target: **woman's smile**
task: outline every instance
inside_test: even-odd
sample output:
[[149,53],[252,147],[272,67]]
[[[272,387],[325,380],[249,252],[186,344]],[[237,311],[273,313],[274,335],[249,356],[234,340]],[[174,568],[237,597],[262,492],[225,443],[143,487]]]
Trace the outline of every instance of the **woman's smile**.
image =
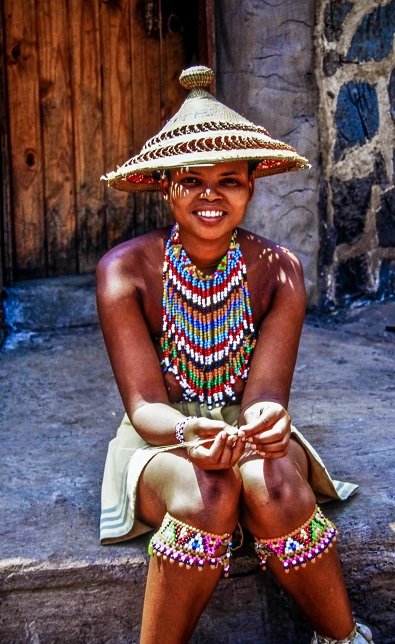
[[196,210],[192,213],[199,217],[206,219],[218,219],[227,215],[226,211],[220,210],[205,210],[201,209],[203,210]]

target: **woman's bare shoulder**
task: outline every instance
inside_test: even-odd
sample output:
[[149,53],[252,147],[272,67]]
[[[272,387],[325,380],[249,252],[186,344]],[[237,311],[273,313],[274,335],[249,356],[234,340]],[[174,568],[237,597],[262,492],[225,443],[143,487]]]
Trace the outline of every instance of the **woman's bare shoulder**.
[[107,270],[112,267],[116,269],[124,270],[140,268],[142,263],[155,257],[161,252],[163,258],[163,248],[169,233],[169,228],[166,228],[153,231],[129,240],[118,245],[107,252],[102,258],[99,263],[99,267],[103,267]]
[[274,304],[283,303],[287,308],[293,301],[297,310],[304,311],[306,297],[302,264],[294,253],[277,243],[254,233],[240,229],[238,237],[246,265],[248,282],[254,318],[254,324],[258,327],[269,311],[273,309]]
[[247,265],[258,266],[260,270],[266,270],[271,273],[275,273],[281,270],[295,272],[302,272],[302,266],[300,261],[296,255],[287,248],[269,239],[244,229],[238,229],[238,239],[241,245],[244,257]]
[[150,280],[151,276],[162,271],[165,244],[169,234],[169,228],[164,228],[145,234],[122,243],[108,251],[100,260],[96,271],[99,294],[101,289],[121,295],[125,288],[130,292],[131,287],[138,288],[144,283]]

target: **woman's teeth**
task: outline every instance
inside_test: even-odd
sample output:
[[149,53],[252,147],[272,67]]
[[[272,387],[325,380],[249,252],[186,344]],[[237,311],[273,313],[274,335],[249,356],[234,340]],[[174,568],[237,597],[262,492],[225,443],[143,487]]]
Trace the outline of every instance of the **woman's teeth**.
[[196,213],[198,216],[210,218],[216,218],[220,217],[224,215],[224,212],[222,211],[215,211],[209,210],[211,211],[196,211]]

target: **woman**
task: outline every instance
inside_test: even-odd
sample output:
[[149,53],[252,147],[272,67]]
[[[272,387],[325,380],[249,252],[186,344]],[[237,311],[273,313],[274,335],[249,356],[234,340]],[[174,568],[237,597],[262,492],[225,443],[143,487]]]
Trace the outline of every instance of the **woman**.
[[333,482],[305,439],[292,427],[287,407],[305,309],[305,292],[301,265],[293,254],[270,241],[239,228],[254,192],[255,177],[301,168],[308,164],[293,148],[270,138],[269,134],[219,103],[204,88],[212,81],[212,70],[198,66],[182,73],[181,83],[192,91],[177,114],[156,137],[147,142],[141,153],[106,178],[116,189],[160,189],[171,210],[175,224],[117,246],[100,261],[97,274],[98,309],[105,341],[127,415],[110,446],[103,485],[102,543],[130,538],[150,529],[157,530],[150,543],[150,558],[140,642],[187,642],[222,573],[228,575],[232,533],[239,522],[253,534],[262,568],[269,565],[281,585],[290,593],[307,616],[316,632],[312,642],[371,642],[370,630],[354,623],[334,543],[337,530],[316,505],[316,494],[339,498]]

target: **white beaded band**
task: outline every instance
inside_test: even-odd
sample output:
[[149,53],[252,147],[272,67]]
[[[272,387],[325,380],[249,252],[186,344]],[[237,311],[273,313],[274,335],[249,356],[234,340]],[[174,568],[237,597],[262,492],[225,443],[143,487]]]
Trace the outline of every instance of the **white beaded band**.
[[184,431],[185,427],[189,420],[196,418],[196,416],[190,416],[179,422],[175,425],[175,432],[176,438],[183,446],[185,442],[184,435]]

